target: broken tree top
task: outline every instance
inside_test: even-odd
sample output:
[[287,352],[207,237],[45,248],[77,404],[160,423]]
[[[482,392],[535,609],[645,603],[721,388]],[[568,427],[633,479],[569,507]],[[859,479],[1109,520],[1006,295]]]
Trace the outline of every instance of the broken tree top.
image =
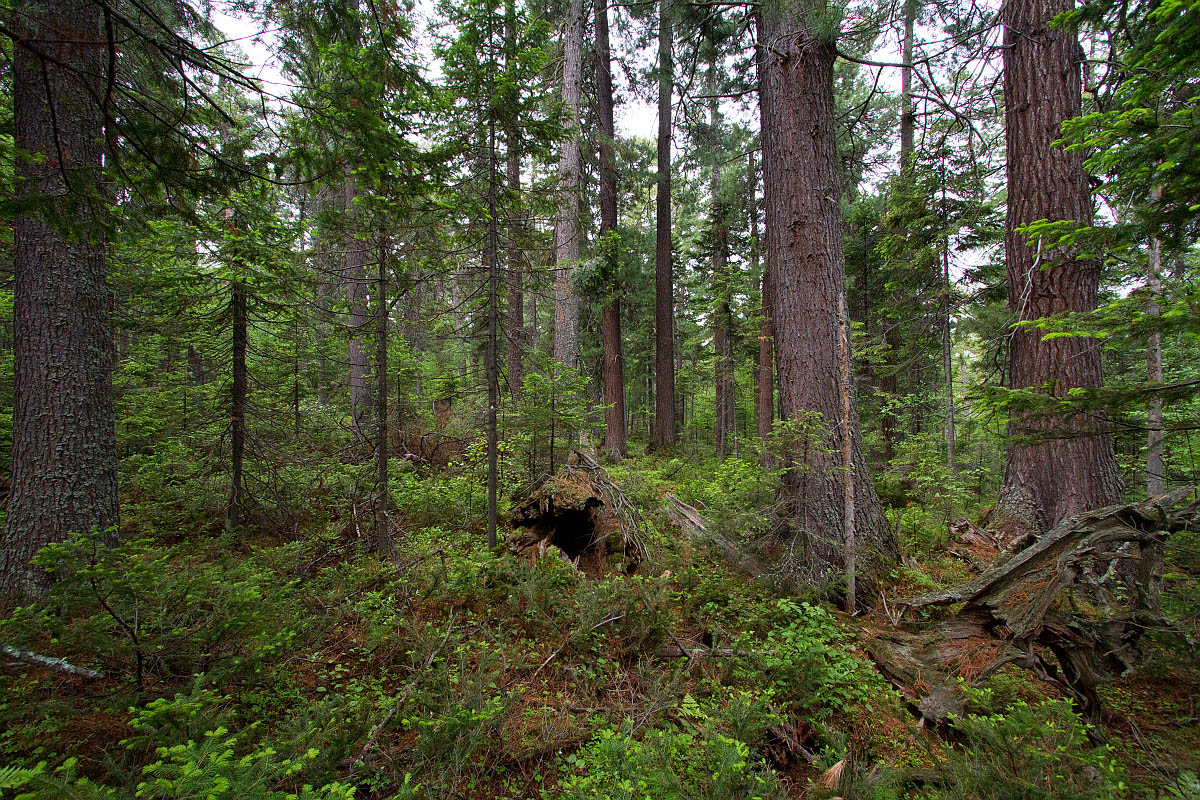
[[1196,524],[1199,504],[1183,502],[1195,489],[1185,488],[1140,503],[1103,508],[1065,520],[1024,549],[971,581],[952,589],[898,601],[901,609],[928,613],[937,608],[950,608],[948,616],[880,632],[867,643],[868,651],[885,676],[913,703],[924,721],[941,722],[965,709],[965,698],[958,679],[973,685],[1009,662],[1021,665],[1076,699],[1092,721],[1100,721],[1098,685],[1127,673],[1142,660],[1142,636],[1148,629],[1169,629],[1158,613],[1163,546],[1168,535]]

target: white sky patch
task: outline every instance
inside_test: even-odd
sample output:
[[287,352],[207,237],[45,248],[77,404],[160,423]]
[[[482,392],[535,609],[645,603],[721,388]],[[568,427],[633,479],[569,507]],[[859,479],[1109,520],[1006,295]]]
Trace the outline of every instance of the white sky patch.
[[[229,13],[228,9],[213,7],[212,22],[226,35],[229,42],[244,53],[250,65],[245,71],[248,76],[261,80],[268,93],[284,98],[296,87],[285,79],[273,54],[279,43],[274,28],[264,27],[260,21],[238,14]],[[614,73],[615,88],[623,96],[615,110],[615,124],[618,136],[653,139],[657,131],[657,110],[655,106],[639,98],[631,91],[623,70],[616,69]],[[430,40],[429,29],[436,16],[434,0],[416,0],[415,11],[417,53],[426,66],[428,77],[434,81],[441,76],[440,65],[434,57]],[[615,52],[628,49],[619,32],[614,30],[613,35]]]

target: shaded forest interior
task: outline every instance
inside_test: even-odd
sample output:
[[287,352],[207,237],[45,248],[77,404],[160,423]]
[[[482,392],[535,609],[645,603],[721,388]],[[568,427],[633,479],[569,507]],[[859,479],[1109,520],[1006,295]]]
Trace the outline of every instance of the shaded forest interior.
[[1200,372],[1200,0],[870,0],[852,3],[530,0],[12,0],[0,7],[0,499],[0,797],[331,799],[506,798],[1146,799],[1200,798]]

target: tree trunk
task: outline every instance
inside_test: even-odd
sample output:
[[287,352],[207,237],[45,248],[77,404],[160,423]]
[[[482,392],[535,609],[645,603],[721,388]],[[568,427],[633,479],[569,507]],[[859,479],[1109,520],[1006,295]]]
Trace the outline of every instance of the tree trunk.
[[875,576],[885,559],[896,558],[898,550],[863,459],[853,385],[839,385],[848,367],[840,351],[839,310],[844,302],[845,274],[836,155],[833,91],[834,43],[814,35],[800,6],[769,4],[761,8],[759,20],[759,74],[766,224],[766,253],[772,277],[776,361],[779,374],[781,413],[793,426],[784,485],[797,544],[791,570],[798,579],[819,584],[844,575],[848,566],[846,487],[843,482],[843,440],[848,434],[853,483],[855,573],[859,598],[874,597]]
[[[1049,20],[1073,7],[1072,0],[1006,0],[1001,11],[1005,28],[1004,81],[1008,198],[1005,243],[1009,306],[1018,321],[1034,320],[1066,312],[1087,312],[1096,308],[1099,264],[1064,249],[1056,251],[1029,244],[1019,228],[1038,219],[1071,220],[1088,226],[1093,220],[1092,200],[1080,153],[1054,146],[1063,121],[1081,114],[1081,48],[1071,32],[1049,26]],[[997,505],[998,516],[1030,531],[1044,531],[1070,515],[1119,502],[1123,486],[1102,415],[1039,415],[1030,413],[1013,420],[1003,483]],[[1061,337],[1045,340],[1037,329],[1017,326],[1008,337],[1012,389],[1030,389],[1054,397],[1066,397],[1072,387],[1093,388],[1102,385],[1099,341],[1089,337]]]
[[655,444],[659,446],[673,446],[676,441],[676,405],[674,373],[674,338],[671,221],[671,150],[673,69],[671,10],[671,0],[659,0],[659,40],[658,45],[659,67],[658,112],[656,233],[655,368],[656,383]]
[[231,474],[230,497],[227,511],[226,530],[231,533],[236,532],[245,522],[245,502],[244,457],[246,437],[246,410],[249,390],[246,357],[248,338],[248,307],[244,270],[239,267],[231,285],[232,339],[231,455]]
[[[1163,397],[1156,393],[1150,396],[1147,416],[1146,497],[1153,498],[1165,492],[1163,411]],[[1147,304],[1147,316],[1156,323],[1161,316],[1160,301],[1162,293],[1161,266],[1162,242],[1159,236],[1153,236],[1148,247],[1148,262],[1147,285],[1149,296]],[[1161,330],[1152,330],[1147,339],[1147,380],[1152,387],[1163,383],[1163,352]],[[1156,188],[1151,195],[1156,204],[1161,198],[1161,189]]]
[[594,11],[597,102],[599,134],[600,188],[600,238],[602,251],[607,259],[607,278],[605,282],[608,298],[601,317],[601,336],[603,351],[602,381],[605,410],[604,450],[616,462],[625,456],[627,439],[621,322],[621,289],[615,275],[619,259],[617,232],[618,213],[616,176],[613,149],[615,136],[613,91],[607,3],[597,0]]
[[729,439],[735,433],[736,419],[736,389],[734,363],[731,300],[733,290],[728,260],[729,241],[726,208],[721,196],[721,154],[718,131],[720,120],[717,93],[717,52],[714,44],[713,59],[709,66],[708,85],[709,123],[713,138],[710,155],[712,160],[710,181],[712,240],[712,269],[715,300],[712,319],[715,357],[714,372],[715,404],[715,433],[717,456],[722,462],[728,454]]
[[375,544],[377,552],[386,557],[391,555],[393,549],[388,512],[389,495],[388,484],[388,342],[389,335],[388,286],[385,256],[389,245],[386,241],[380,241],[376,284],[375,315],[376,328],[375,335],[375,465],[376,471]]
[[520,157],[510,137],[509,151],[507,155],[506,177],[512,198],[512,208],[509,221],[507,256],[507,326],[506,337],[508,341],[507,354],[507,379],[510,391],[515,397],[520,395],[524,380],[523,350],[526,345],[525,335],[522,263],[519,241],[521,225],[516,209],[521,191]]
[[951,287],[949,261],[949,239],[944,237],[942,245],[943,279],[942,320],[942,350],[945,387],[945,433],[947,456],[947,463],[951,473],[957,473],[956,450],[956,436],[951,337]]
[[917,7],[917,0],[905,0],[903,10],[904,31],[902,45],[901,92],[900,146],[900,163],[902,172],[911,170],[913,157],[915,150],[915,118],[912,87],[912,68],[914,45],[914,30]]
[[563,58],[562,99],[566,112],[565,125],[569,133],[562,143],[559,167],[559,199],[556,238],[556,262],[554,345],[554,361],[571,370],[578,366],[579,298],[571,287],[571,280],[580,256],[580,214],[579,191],[581,176],[581,159],[579,142],[580,109],[582,89],[583,0],[567,0],[563,34]]
[[[768,264],[762,268],[760,283],[761,307],[758,359],[755,372],[756,382],[755,415],[760,447],[760,459],[764,467],[773,467],[774,459],[768,447],[774,423],[774,395],[775,381],[773,337],[771,319],[772,296],[770,289],[770,269]],[[757,193],[757,170],[752,151],[748,156],[748,211],[750,220],[752,271],[757,272],[761,261]]]
[[104,120],[101,109],[91,97],[85,76],[102,76],[105,50],[99,5],[85,0],[58,0],[54,3],[22,2],[9,18],[18,35],[13,50],[14,143],[18,151],[36,156],[17,163],[17,196],[47,211],[44,216],[29,208],[16,216],[14,227],[14,392],[11,491],[0,556],[0,595],[26,599],[42,593],[51,582],[45,572],[29,564],[42,546],[65,539],[69,533],[115,529],[118,521],[116,442],[112,383],[115,344],[109,322],[113,300],[106,279],[106,245],[102,230],[101,164]]
[[[317,364],[316,375],[316,389],[318,402],[323,406],[330,404],[329,388],[332,381],[329,354],[329,341],[330,331],[333,326],[333,308],[336,283],[335,276],[340,273],[331,251],[336,249],[329,236],[318,231],[314,243],[316,279],[315,303],[316,307]],[[328,209],[333,201],[330,189],[321,189],[316,197],[320,207],[317,213]]]
[[[498,243],[498,210],[497,205],[498,179],[496,113],[489,107],[488,120],[488,227],[486,247],[486,257],[488,272],[488,339],[485,363],[488,397],[486,440],[487,456],[487,542],[490,549],[497,546],[498,503],[498,455],[499,355],[499,308],[500,274]],[[490,88],[494,97],[496,89],[494,79]],[[494,62],[491,71],[495,73]]]
[[[369,321],[368,296],[368,279],[366,273],[366,243],[356,235],[361,233],[356,223],[351,223],[347,244],[344,281],[350,306],[349,381],[351,405],[355,435],[361,443],[367,441],[367,423],[371,400],[368,378],[369,363],[364,338]],[[358,193],[357,182],[349,174],[346,180],[344,194],[345,209],[350,220],[355,221],[358,216],[353,205]]]

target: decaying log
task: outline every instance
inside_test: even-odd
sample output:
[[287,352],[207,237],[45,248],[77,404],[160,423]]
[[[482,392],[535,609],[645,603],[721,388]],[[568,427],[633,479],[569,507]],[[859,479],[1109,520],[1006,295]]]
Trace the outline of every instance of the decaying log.
[[542,557],[554,546],[568,562],[590,574],[605,571],[610,540],[617,539],[623,556],[621,568],[625,573],[633,573],[647,551],[644,523],[638,510],[625,496],[602,467],[590,455],[574,450],[562,473],[538,481],[516,496],[507,520],[514,528],[526,528],[526,532],[510,538],[508,547],[512,552]]
[[[1183,489],[1142,503],[1108,507],[1066,520],[1009,559],[959,587],[895,602],[918,612],[950,607],[948,616],[876,633],[869,638],[866,649],[883,674],[906,696],[926,722],[941,723],[966,706],[959,678],[972,685],[1009,662],[1023,666],[1074,698],[1093,723],[1099,723],[1101,710],[1096,686],[1127,673],[1140,663],[1142,638],[1145,630],[1170,628],[1159,615],[1157,586],[1161,579],[1161,548],[1167,536],[1196,522],[1198,504],[1180,505],[1193,489]],[[1138,570],[1117,570],[1115,564],[1132,559]],[[1121,575],[1137,575],[1131,586],[1122,584]]]
[[982,572],[1001,552],[1001,540],[989,531],[979,528],[965,518],[961,518],[950,525],[950,531],[955,539],[955,544],[947,550],[948,554],[965,562],[977,573]]
[[93,680],[101,679],[105,677],[101,672],[73,665],[63,659],[50,657],[12,647],[8,645],[0,645],[0,653],[18,661],[70,675]]

